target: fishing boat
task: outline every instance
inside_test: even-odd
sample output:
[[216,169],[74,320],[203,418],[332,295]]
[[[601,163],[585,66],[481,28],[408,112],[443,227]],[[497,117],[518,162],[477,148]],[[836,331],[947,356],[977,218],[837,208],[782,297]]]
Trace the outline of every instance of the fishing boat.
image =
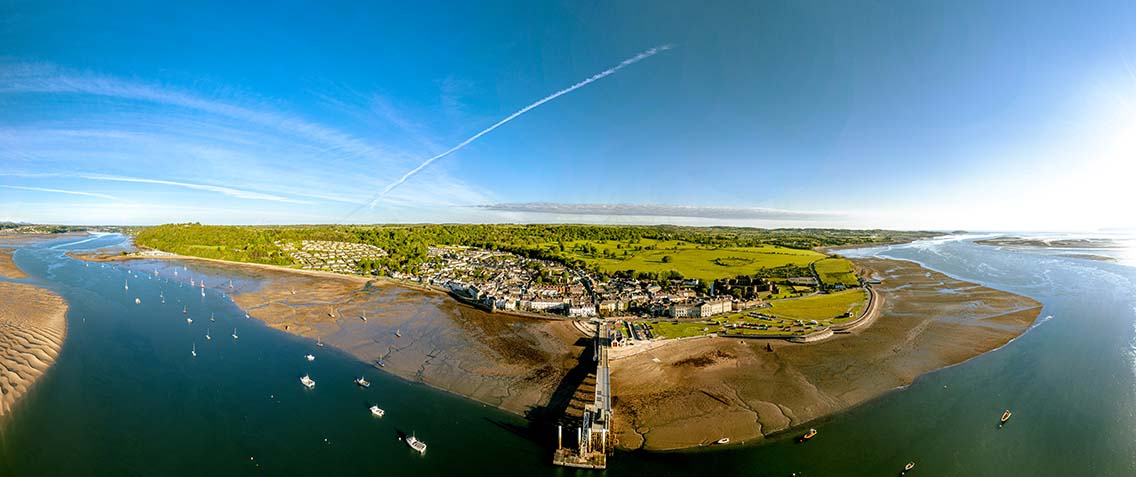
[[427,445],[423,441],[419,440],[413,435],[406,437],[406,443],[413,449],[417,451],[421,454],[425,454]]
[[1010,410],[1005,410],[1003,414],[1000,419],[1000,423],[999,426],[1000,428],[1011,418],[1012,414]]
[[730,440],[728,437],[724,437],[716,441],[716,444],[722,445],[727,444],[731,441]]
[[211,340],[211,337],[208,329],[207,327],[207,331],[205,335],[205,339],[207,340]]
[[215,322],[215,318],[214,313],[211,313],[210,320],[211,322]]
[[798,442],[805,442],[809,440],[817,435],[817,430],[813,428],[810,428],[808,432],[801,437]]
[[141,303],[140,298],[135,298],[135,304],[139,304]]
[[198,356],[197,355],[195,348],[195,342],[192,346],[191,351],[192,356],[194,357]]
[[306,356],[305,354],[305,359],[310,362],[315,360],[315,356],[311,354],[307,354]]
[[399,329],[396,329],[395,336],[400,338],[402,337],[401,333]]
[[237,340],[238,338],[235,327],[232,336],[235,339],[233,340]]
[[915,467],[915,462],[911,461],[913,462],[908,462],[904,467],[903,472],[902,470],[901,475],[905,474],[910,471]]
[[311,389],[315,387],[315,381],[308,375],[304,375],[300,380],[301,383],[308,388]]
[[356,384],[360,386],[368,389],[371,383],[362,376],[354,380]]
[[378,405],[371,405],[370,410],[373,416],[379,417],[383,417],[385,415],[385,411],[377,406]]
[[367,318],[364,311],[362,315],[360,317],[362,321],[366,322],[367,320]]

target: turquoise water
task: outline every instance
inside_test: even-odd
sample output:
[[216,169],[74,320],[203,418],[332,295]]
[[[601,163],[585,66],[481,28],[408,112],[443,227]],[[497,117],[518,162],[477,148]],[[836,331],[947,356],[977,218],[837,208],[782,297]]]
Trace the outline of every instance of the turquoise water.
[[[271,329],[247,317],[216,288],[206,291],[165,281],[173,269],[158,262],[131,263],[136,279],[120,264],[86,264],[62,255],[66,250],[103,247],[124,241],[114,234],[71,246],[75,238],[18,249],[15,261],[38,283],[62,295],[70,303],[68,339],[57,362],[0,426],[0,475],[589,475],[599,473],[550,467],[547,436],[529,431],[525,420],[452,395],[392,377],[332,349]],[[956,277],[1031,296],[1044,304],[1043,317],[1029,332],[1002,348],[957,366],[923,376],[914,385],[815,424],[823,433],[805,446],[780,437],[760,445],[705,452],[617,453],[605,475],[791,475],[894,475],[910,459],[919,463],[914,475],[1136,475],[1136,269],[1122,265],[974,245],[965,240],[940,240],[887,248],[846,252],[915,260]],[[412,431],[430,445],[425,457],[417,455],[397,438]],[[208,285],[253,286],[240,276],[206,276]],[[1015,414],[1007,428],[997,429],[997,416],[1007,407]],[[374,402],[388,411],[384,419],[373,418],[367,409]],[[358,388],[351,381],[362,373],[373,383],[369,389]],[[318,384],[308,391],[297,380],[309,372]],[[148,278],[144,271],[162,267],[160,279]],[[183,274],[205,275],[188,262]],[[181,307],[186,306],[195,323],[187,325]],[[302,359],[308,352],[318,357],[313,363]],[[213,340],[203,339],[209,325]]]

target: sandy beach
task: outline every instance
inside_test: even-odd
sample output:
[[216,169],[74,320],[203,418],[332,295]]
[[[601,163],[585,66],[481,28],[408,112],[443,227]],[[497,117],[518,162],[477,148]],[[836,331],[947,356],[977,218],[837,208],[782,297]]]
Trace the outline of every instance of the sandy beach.
[[[8,414],[14,405],[48,369],[58,356],[66,335],[66,319],[67,304],[61,297],[44,289],[32,285],[0,281],[0,417]],[[0,252],[0,274],[7,278],[21,278],[27,276],[12,263],[10,250]]]
[[875,322],[854,332],[811,345],[772,341],[773,352],[766,351],[766,341],[713,338],[690,339],[612,360],[615,428],[622,449],[670,450],[705,445],[725,436],[735,443],[755,440],[848,408],[912,382],[919,375],[958,363],[1003,345],[1029,328],[1040,312],[1040,304],[1028,298],[957,280],[910,262],[880,259],[855,260],[857,264],[885,281],[876,287],[883,302]]

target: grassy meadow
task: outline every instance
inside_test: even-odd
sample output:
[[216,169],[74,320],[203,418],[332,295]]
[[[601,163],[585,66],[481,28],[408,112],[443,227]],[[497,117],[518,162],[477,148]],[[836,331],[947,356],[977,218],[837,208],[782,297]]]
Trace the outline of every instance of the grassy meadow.
[[[564,243],[564,254],[574,259],[582,260],[590,266],[597,266],[606,273],[628,270],[639,272],[667,273],[672,270],[679,272],[686,278],[694,278],[706,281],[743,275],[751,275],[763,269],[787,266],[807,267],[810,263],[825,258],[823,254],[810,250],[793,249],[774,245],[764,245],[741,247],[704,246],[683,241],[667,240],[640,239],[635,241],[603,241],[583,240]],[[560,244],[545,244],[545,246],[557,246]]]

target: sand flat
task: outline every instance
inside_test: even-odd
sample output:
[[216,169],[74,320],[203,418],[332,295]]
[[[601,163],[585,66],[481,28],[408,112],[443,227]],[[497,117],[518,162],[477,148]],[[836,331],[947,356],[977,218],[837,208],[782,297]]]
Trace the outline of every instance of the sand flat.
[[30,285],[0,281],[0,416],[6,415],[19,398],[26,394],[35,381],[53,364],[60,351],[66,335],[66,319],[67,304],[61,297],[44,289]]
[[13,257],[14,250],[10,249],[0,248],[0,276],[13,279],[26,278],[26,274],[14,264]]
[[71,253],[74,258],[95,261],[113,261],[158,260],[176,268],[186,261],[194,262],[193,270],[221,277],[239,277],[238,282],[255,284],[227,291],[235,303],[253,317],[274,328],[300,336],[323,341],[391,374],[473,399],[521,415],[551,407],[555,399],[562,399],[560,384],[569,371],[575,367],[590,341],[577,342],[586,336],[569,321],[534,319],[498,313],[491,314],[458,303],[446,294],[374,278],[178,256],[141,256]]
[[1024,332],[1040,314],[1040,304],[1032,299],[954,279],[907,261],[864,259],[855,262],[885,280],[876,287],[882,302],[879,316],[871,325],[817,344],[799,344],[772,340],[774,352],[765,351],[767,341],[709,338],[682,341],[612,360],[615,428],[620,446],[628,449],[669,450],[704,445],[726,436],[734,442],[754,440],[844,409],[910,383],[921,374],[958,363],[998,347]]

